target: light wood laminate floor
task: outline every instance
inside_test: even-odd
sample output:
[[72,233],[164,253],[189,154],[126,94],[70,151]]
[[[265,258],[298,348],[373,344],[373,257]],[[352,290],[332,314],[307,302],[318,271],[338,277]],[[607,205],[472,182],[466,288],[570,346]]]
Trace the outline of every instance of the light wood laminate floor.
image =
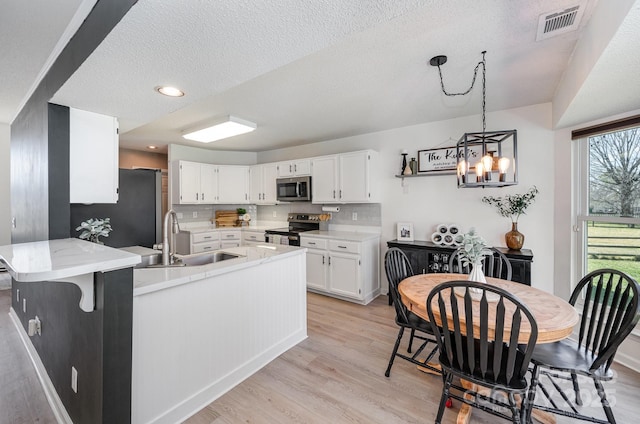
[[[308,293],[308,338],[282,355],[245,381],[186,421],[187,424],[213,424],[240,423],[270,424],[277,423],[364,423],[369,424],[416,423],[434,423],[442,386],[441,377],[422,373],[413,365],[399,358],[395,361],[389,379],[383,375],[399,329],[394,322],[394,309],[388,305],[386,296],[380,296],[366,307],[315,294]],[[640,375],[622,366],[614,365],[619,378],[605,386],[609,398],[614,404],[614,412],[619,423],[637,422],[640,411],[637,395],[640,389]],[[605,417],[603,413],[590,381],[581,381],[585,403],[593,399],[593,415]],[[474,410],[472,423],[486,423],[507,422],[486,413]],[[455,423],[459,405],[456,401],[453,408],[445,410],[443,423]],[[558,424],[578,422],[560,416]],[[407,331],[400,348],[405,350],[409,336]]]
[[[412,364],[397,358],[389,379],[383,376],[397,333],[393,308],[387,305],[387,296],[381,296],[366,307],[311,293],[308,297],[308,330],[309,338],[282,355],[245,381],[186,421],[187,424],[253,423],[258,424],[301,423],[364,423],[368,424],[417,423],[433,423],[441,390],[441,377],[421,373]],[[9,318],[10,290],[0,290],[0,424],[56,423],[32,365]],[[640,408],[637,397],[640,387],[640,374],[615,364],[618,377],[606,386],[619,423],[636,423]],[[474,411],[472,423],[487,423],[505,422],[479,411]],[[454,423],[459,403],[446,410],[443,423]],[[594,393],[591,382],[586,381],[581,385],[586,393]],[[599,404],[596,400],[592,409],[596,415],[602,414]],[[578,421],[560,418],[557,423],[574,423]],[[400,348],[406,348],[408,331]]]

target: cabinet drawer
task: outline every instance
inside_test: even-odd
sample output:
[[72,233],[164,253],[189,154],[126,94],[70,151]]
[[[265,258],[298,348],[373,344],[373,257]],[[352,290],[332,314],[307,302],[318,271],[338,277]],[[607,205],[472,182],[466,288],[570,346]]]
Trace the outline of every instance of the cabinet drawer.
[[245,233],[243,238],[247,241],[258,242],[263,242],[265,241],[265,237],[264,233]]
[[317,239],[313,238],[313,239],[301,237],[301,247],[305,247],[319,249],[326,249],[327,245],[327,240],[325,239]]
[[200,253],[219,249],[220,247],[220,242],[218,241],[212,241],[214,242],[201,243],[193,244],[191,253]]
[[192,236],[192,242],[194,243],[209,242],[219,240],[219,233],[215,231],[211,231],[213,232],[194,233]]
[[221,241],[230,240],[240,240],[240,231],[220,231],[220,239]]
[[240,242],[238,241],[221,241],[220,244],[220,248],[223,249],[231,248],[240,246]]
[[341,252],[360,253],[360,242],[347,241],[333,240],[329,240],[329,250]]

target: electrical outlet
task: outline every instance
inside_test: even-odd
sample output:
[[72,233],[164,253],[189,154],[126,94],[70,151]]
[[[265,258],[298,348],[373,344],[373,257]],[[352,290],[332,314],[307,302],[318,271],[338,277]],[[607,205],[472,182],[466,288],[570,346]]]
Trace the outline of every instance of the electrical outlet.
[[23,298],[23,313],[26,313],[26,298]]
[[71,374],[71,387],[74,392],[77,393],[78,389],[77,388],[78,377],[78,373],[76,369],[72,365]]
[[197,218],[198,217],[198,213],[197,211],[193,211],[192,216],[193,218]]
[[358,212],[352,212],[352,219],[353,221],[357,221],[358,218],[357,213]]
[[274,210],[272,213],[272,215],[274,218],[277,217],[277,212]]

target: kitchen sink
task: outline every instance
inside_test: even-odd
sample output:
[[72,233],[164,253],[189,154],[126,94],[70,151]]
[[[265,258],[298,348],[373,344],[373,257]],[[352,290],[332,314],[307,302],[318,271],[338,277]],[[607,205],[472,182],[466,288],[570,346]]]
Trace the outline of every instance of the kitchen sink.
[[179,256],[177,261],[173,264],[169,265],[162,265],[162,253],[157,254],[142,256],[142,262],[135,267],[138,268],[153,268],[172,267],[197,266],[220,262],[225,260],[234,259],[243,256],[224,252],[211,252],[181,256]]
[[180,259],[180,263],[182,263],[186,266],[194,266],[203,265],[220,262],[226,260],[233,259],[241,257],[241,255],[231,254],[231,253],[216,251],[218,252],[210,252],[206,253],[183,256]]

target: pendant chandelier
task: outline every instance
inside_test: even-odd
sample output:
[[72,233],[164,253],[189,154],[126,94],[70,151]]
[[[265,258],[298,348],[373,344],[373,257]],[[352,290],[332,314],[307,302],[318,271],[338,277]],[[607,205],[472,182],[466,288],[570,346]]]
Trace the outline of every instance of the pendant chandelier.
[[459,188],[482,187],[500,187],[518,184],[517,165],[517,130],[486,131],[486,64],[485,57],[486,51],[482,51],[482,60],[476,65],[470,87],[464,92],[454,93],[448,92],[445,88],[441,68],[447,61],[447,57],[442,55],[431,58],[430,64],[438,68],[442,92],[447,96],[463,96],[469,94],[475,85],[479,69],[482,68],[482,132],[465,132],[456,144],[457,172],[457,184]]

